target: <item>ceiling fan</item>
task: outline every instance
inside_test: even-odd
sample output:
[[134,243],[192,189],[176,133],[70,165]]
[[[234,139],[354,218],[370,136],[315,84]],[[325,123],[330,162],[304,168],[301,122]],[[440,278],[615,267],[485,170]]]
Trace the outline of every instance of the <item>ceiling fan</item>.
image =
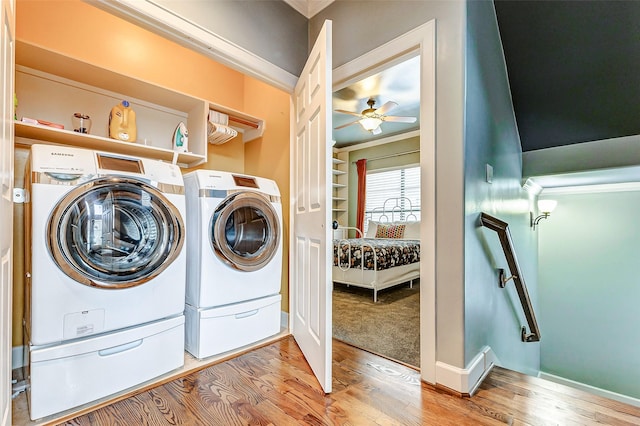
[[416,123],[416,117],[398,116],[391,116],[384,114],[399,105],[395,102],[389,101],[383,104],[380,108],[374,109],[375,100],[371,97],[367,102],[368,108],[359,113],[338,109],[334,110],[337,112],[351,115],[359,117],[360,119],[334,128],[337,130],[358,123],[366,130],[370,132],[374,135],[380,134],[382,131],[380,128],[381,123],[385,121],[389,122],[410,123]]

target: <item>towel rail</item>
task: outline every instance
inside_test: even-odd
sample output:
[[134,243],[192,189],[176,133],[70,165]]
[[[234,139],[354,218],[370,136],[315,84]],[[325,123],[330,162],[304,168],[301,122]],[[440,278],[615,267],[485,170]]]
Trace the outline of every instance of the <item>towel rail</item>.
[[513,279],[516,290],[519,298],[531,333],[527,333],[526,327],[522,325],[521,336],[523,342],[536,342],[540,340],[540,330],[537,323],[534,311],[521,270],[519,266],[513,246],[510,232],[507,223],[487,214],[483,212],[480,218],[482,226],[486,227],[496,232],[498,236],[510,270],[511,276],[505,279],[503,270],[501,270],[499,281],[500,287],[504,287],[507,281]]

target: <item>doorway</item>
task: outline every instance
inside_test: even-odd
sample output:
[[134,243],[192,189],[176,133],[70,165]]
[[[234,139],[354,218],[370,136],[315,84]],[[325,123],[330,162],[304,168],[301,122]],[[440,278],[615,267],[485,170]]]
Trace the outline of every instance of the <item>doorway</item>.
[[420,67],[419,138],[420,189],[421,207],[420,236],[421,254],[419,272],[420,270],[420,366],[422,379],[435,384],[436,343],[435,256],[435,191],[436,185],[435,150],[435,22],[431,21],[352,61],[335,69],[333,73],[333,87],[335,92],[404,60],[411,56],[419,56]]

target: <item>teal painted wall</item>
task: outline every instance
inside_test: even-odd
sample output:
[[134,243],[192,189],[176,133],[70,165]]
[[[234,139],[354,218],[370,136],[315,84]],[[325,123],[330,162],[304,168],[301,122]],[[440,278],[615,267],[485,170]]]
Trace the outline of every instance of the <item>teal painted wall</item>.
[[[503,366],[529,374],[538,374],[540,343],[522,343],[520,335],[521,326],[526,324],[521,305],[511,281],[504,290],[498,287],[496,268],[508,269],[496,232],[479,227],[479,214],[484,212],[508,222],[518,260],[535,307],[537,308],[537,247],[535,237],[529,226],[529,195],[521,188],[521,149],[514,117],[502,50],[492,2],[473,2],[467,2],[465,137],[465,281],[464,303],[465,345],[465,364],[470,363],[486,344],[490,346]],[[493,183],[485,182],[485,164],[493,165]]]
[[539,229],[539,272],[540,322],[544,335],[541,350],[541,368],[543,372],[640,399],[640,277],[637,264],[640,258],[640,222],[637,215],[640,210],[640,191],[601,193],[551,195],[547,197],[558,200],[558,206],[549,218],[541,222]]

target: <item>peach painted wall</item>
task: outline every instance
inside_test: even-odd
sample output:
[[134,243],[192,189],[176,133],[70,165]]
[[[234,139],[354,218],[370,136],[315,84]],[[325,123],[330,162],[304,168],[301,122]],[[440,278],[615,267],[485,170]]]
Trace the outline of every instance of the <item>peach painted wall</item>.
[[[196,168],[213,169],[259,175],[276,180],[281,190],[285,215],[284,220],[285,264],[283,268],[282,292],[283,298],[282,309],[288,312],[288,287],[289,137],[289,94],[236,71],[202,55],[79,0],[40,1],[36,0],[16,0],[16,33],[17,39],[123,74],[200,98],[265,119],[266,129],[263,137],[245,144],[240,136],[222,145],[208,145],[208,162]],[[23,345],[22,321],[24,298],[24,261],[16,245],[14,284],[13,346]],[[16,176],[22,176],[25,161],[16,163]],[[23,220],[21,211],[16,211],[15,222],[19,226]],[[17,228],[16,239],[24,239],[24,230]]]
[[45,47],[63,54],[80,59],[91,64],[195,96],[235,109],[242,110],[243,94],[244,75],[184,47],[79,0],[60,0],[52,1],[30,0],[18,0],[16,7],[16,38]]
[[290,146],[290,95],[257,80],[247,77],[245,81],[245,88],[244,101],[246,113],[261,116],[267,123],[264,137],[260,139],[250,142],[245,145],[244,167],[247,174],[267,177],[276,181],[281,193],[284,229],[282,234],[283,244],[283,254],[282,285],[281,289],[282,299],[282,310],[288,313],[288,291],[289,243],[289,216],[290,198],[289,194]]

